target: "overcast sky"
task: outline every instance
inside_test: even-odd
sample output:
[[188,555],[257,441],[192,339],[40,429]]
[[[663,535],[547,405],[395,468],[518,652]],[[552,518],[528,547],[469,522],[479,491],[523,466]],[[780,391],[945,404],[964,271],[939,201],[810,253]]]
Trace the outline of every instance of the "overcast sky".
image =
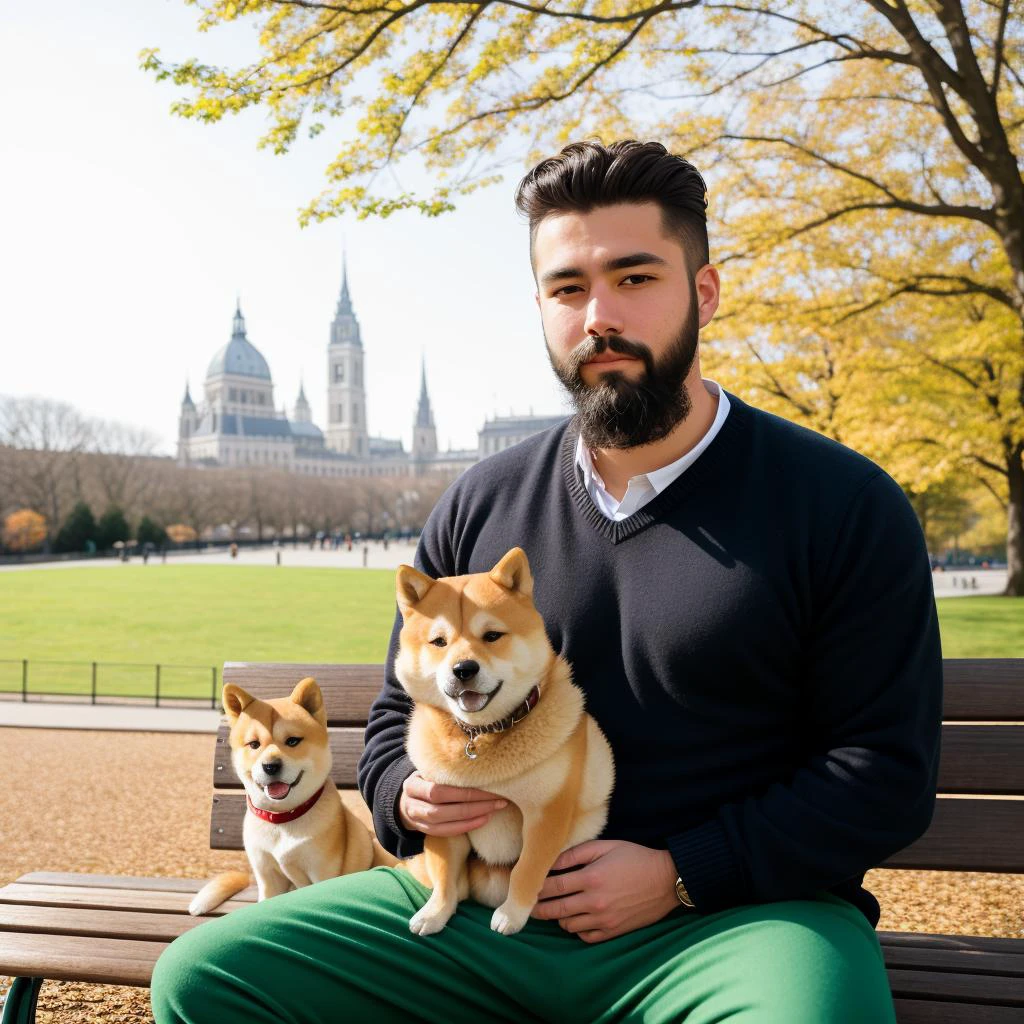
[[195,31],[196,11],[181,0],[109,0],[102,4],[55,0],[45,4],[6,4],[0,14],[0,328],[0,394],[41,395],[70,402],[86,413],[145,427],[159,435],[163,452],[172,453],[186,378],[198,402],[211,356],[229,339],[236,295],[240,296],[250,338],[271,365],[277,406],[293,406],[302,375],[316,422],[325,426],[327,340],[340,286],[343,239],[347,248],[350,288],[363,336],[370,433],[409,441],[424,354],[440,446],[473,446],[485,417],[513,412],[556,413],[566,408],[545,356],[528,261],[526,227],[513,209],[512,192],[522,168],[512,168],[505,182],[464,200],[458,213],[431,220],[410,212],[383,221],[346,218],[300,229],[296,211],[324,187],[323,168],[334,153],[330,131],[283,157],[255,149],[264,116],[258,112],[208,127],[170,115],[174,90],[138,70],[138,51],[157,45],[166,60],[194,56],[220,63],[244,60],[250,37],[239,27],[201,35]]

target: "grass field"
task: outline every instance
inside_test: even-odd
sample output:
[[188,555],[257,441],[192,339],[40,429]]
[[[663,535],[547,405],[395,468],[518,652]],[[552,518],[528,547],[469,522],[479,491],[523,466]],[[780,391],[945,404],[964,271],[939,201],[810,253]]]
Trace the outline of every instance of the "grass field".
[[[0,575],[0,690],[19,690],[22,684],[22,659],[29,659],[29,692],[90,692],[92,662],[97,662],[97,691],[101,694],[152,694],[155,683],[155,665],[161,664],[161,693],[166,696],[210,696],[215,690],[211,669],[227,661],[382,662],[394,615],[394,573],[386,570],[352,570],[232,566],[122,566],[14,572]],[[949,657],[1024,657],[1024,598],[966,597],[939,601],[944,654]]]

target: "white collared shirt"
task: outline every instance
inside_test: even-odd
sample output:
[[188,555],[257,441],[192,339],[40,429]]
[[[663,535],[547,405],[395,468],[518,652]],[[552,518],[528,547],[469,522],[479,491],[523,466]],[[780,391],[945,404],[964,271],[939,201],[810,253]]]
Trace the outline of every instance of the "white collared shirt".
[[590,452],[580,436],[577,442],[575,460],[582,472],[583,482],[592,500],[603,515],[616,522],[626,519],[658,495],[690,467],[710,444],[721,428],[729,412],[730,404],[727,395],[716,382],[703,378],[703,383],[708,392],[718,398],[716,414],[713,423],[694,448],[672,463],[651,472],[630,478],[626,491],[620,503],[609,493],[596,469]]

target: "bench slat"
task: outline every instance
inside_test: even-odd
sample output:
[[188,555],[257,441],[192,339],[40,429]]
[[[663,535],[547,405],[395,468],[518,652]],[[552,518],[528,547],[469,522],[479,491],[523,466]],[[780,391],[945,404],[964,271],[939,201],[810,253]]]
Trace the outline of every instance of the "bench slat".
[[74,936],[5,932],[0,934],[0,958],[5,972],[11,976],[38,977],[54,980],[67,980],[116,985],[149,986],[155,962],[170,943],[136,940],[103,939],[92,936]]
[[1001,953],[932,949],[909,946],[883,946],[886,966],[891,969],[952,972],[971,975],[994,975],[1019,978],[1024,984],[1024,943],[1020,953]]
[[[131,911],[88,909],[69,909],[65,907],[43,907],[35,905],[0,904],[0,932],[42,932],[57,935],[88,935],[104,938],[119,938],[169,942],[209,918],[184,914],[150,913]],[[0,945],[4,939],[0,933]]]
[[[23,884],[15,882],[0,889],[0,904],[9,903],[26,905],[51,906],[73,908],[138,910],[165,913],[186,913],[190,898],[189,894],[147,890],[134,890],[85,886],[63,886]],[[214,914],[224,913],[252,901],[239,901],[231,900],[215,910]]]
[[[943,725],[938,790],[943,793],[965,794],[1024,795],[1024,725]],[[339,787],[350,788],[356,786],[356,768],[364,747],[364,725],[329,728],[329,743],[333,757],[332,778]],[[241,791],[241,785],[232,767],[228,725],[222,722],[217,735],[213,768],[213,784],[216,789]]]
[[[325,690],[325,704],[330,724],[353,724],[366,721],[371,703],[381,688],[384,671],[383,664],[333,665],[302,663],[266,663],[224,662],[223,680],[241,685],[255,696],[262,698],[279,697],[288,693],[300,679],[307,675],[313,675]],[[943,664],[944,684],[944,719],[951,721],[1009,721],[1024,722],[1024,659],[945,659]]]
[[878,935],[880,943],[884,946],[906,946],[916,948],[921,948],[1020,954],[1024,955],[1024,939],[999,937],[967,935],[949,935],[900,931],[879,931]]
[[31,872],[16,879],[16,883],[42,885],[93,886],[107,888],[148,890],[195,894],[205,883],[204,879],[165,878],[155,877],[95,875],[84,873]]
[[993,975],[975,975],[937,971],[890,969],[887,974],[894,997],[927,998],[949,1001],[1019,1007],[1024,1007],[1024,978]]
[[960,1003],[947,1003],[931,1000],[897,998],[894,1002],[898,1024],[1020,1024],[1020,1010],[1016,1007],[975,1005]]

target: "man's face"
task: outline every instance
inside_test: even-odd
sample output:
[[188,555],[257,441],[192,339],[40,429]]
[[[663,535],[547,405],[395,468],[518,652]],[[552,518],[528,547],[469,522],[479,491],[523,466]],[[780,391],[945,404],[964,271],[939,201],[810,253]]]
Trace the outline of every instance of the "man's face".
[[691,403],[686,381],[692,370],[699,379],[699,366],[695,362],[699,329],[713,317],[718,298],[718,274],[712,266],[703,267],[693,279],[687,269],[680,239],[664,235],[661,209],[654,203],[612,205],[584,213],[569,212],[545,217],[536,228],[533,253],[543,330],[552,366],[574,403],[585,443],[595,448],[631,448],[661,439],[689,414]]

